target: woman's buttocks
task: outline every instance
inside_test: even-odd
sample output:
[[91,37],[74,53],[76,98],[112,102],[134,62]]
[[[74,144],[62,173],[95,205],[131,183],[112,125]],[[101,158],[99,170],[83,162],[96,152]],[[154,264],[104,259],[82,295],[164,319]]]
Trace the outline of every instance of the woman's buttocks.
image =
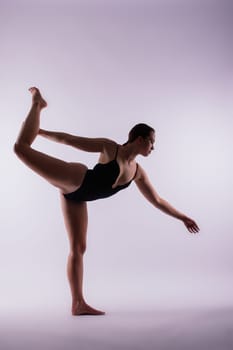
[[88,171],[88,167],[84,164],[80,163],[75,163],[69,162],[71,163],[67,163],[67,164],[69,171],[69,176],[67,176],[67,191],[64,192],[69,193],[74,191],[81,187],[82,183],[83,183]]

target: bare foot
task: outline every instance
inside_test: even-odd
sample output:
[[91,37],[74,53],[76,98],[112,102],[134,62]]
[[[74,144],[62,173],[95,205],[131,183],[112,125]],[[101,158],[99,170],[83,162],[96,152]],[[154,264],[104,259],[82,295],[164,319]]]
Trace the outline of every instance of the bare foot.
[[76,316],[87,315],[104,315],[105,313],[105,312],[95,309],[90,306],[84,302],[80,303],[78,303],[78,304],[72,311],[72,315]]
[[33,103],[38,103],[40,105],[41,109],[47,107],[47,103],[42,97],[38,88],[34,87],[30,87],[32,88],[29,88],[29,90],[32,94],[32,99]]

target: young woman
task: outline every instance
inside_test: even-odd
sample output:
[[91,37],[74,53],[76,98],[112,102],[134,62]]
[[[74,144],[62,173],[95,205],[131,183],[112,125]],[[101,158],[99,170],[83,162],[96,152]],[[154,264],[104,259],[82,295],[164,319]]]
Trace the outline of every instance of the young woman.
[[[123,145],[119,145],[115,141],[104,138],[89,138],[70,135],[66,133],[48,131],[40,129],[40,111],[48,105],[35,86],[29,89],[32,94],[32,105],[28,115],[23,124],[14,148],[16,154],[23,162],[35,172],[60,190],[63,214],[66,228],[69,236],[70,248],[67,268],[72,297],[72,306],[71,310],[73,315],[104,315],[102,311],[94,309],[86,303],[83,294],[83,256],[86,249],[87,224],[88,220],[87,206],[86,202],[111,196],[127,187],[134,181],[141,192],[155,207],[183,222],[190,233],[197,233],[199,229],[195,221],[178,211],[158,195],[151,183],[145,171],[134,159],[139,155],[148,156],[154,148],[155,136],[154,129],[145,124],[137,124],[129,133],[128,141]],[[38,134],[51,140],[69,145],[84,151],[100,153],[99,162],[91,171],[86,165],[79,163],[69,163],[52,157],[33,149],[31,145]]]

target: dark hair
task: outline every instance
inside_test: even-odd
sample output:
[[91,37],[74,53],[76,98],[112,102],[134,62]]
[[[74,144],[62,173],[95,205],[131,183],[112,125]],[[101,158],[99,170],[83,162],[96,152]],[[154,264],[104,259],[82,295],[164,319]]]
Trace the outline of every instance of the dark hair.
[[130,131],[128,135],[128,140],[124,145],[131,143],[140,136],[144,138],[144,139],[149,136],[151,132],[155,132],[155,130],[151,127],[146,124],[142,123],[135,125]]

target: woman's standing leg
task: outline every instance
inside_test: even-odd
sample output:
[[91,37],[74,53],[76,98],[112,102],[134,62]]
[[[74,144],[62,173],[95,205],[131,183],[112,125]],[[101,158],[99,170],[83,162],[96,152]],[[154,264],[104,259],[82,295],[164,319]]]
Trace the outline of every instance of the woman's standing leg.
[[72,298],[72,314],[75,315],[102,315],[106,313],[95,309],[88,305],[85,300],[83,294],[83,259],[86,248],[86,243],[87,229],[88,219],[87,206],[86,202],[82,202],[78,203],[65,199],[63,195],[61,195],[62,209],[64,217],[64,221],[68,234],[70,246],[70,252],[68,257],[68,261],[67,268],[68,278],[70,286]]

